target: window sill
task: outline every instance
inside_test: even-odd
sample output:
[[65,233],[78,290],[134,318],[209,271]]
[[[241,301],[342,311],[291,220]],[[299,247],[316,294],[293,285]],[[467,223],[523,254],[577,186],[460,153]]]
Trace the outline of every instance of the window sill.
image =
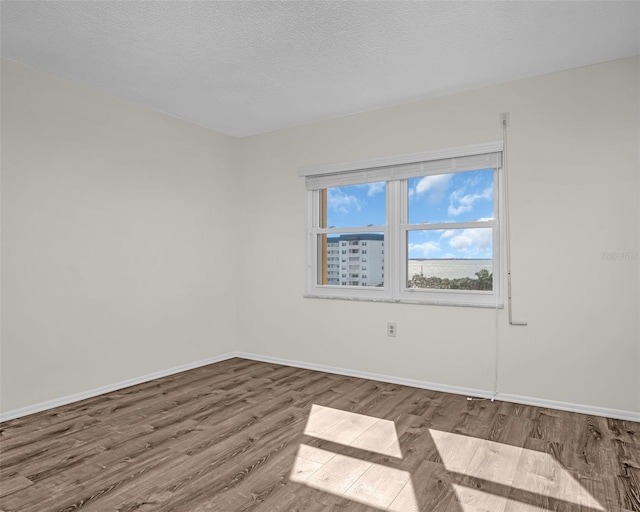
[[433,300],[409,299],[374,298],[368,297],[342,296],[310,294],[303,294],[304,298],[319,299],[355,301],[402,304],[425,305],[447,306],[456,307],[469,307],[489,309],[503,309],[504,305],[502,302],[489,304],[485,303],[454,302],[437,301]]

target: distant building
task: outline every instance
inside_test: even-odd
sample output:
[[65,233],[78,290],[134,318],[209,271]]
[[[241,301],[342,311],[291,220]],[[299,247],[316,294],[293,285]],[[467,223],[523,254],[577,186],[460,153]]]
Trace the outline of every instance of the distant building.
[[370,286],[376,287],[384,285],[384,238],[383,234],[367,233],[327,236],[327,285]]

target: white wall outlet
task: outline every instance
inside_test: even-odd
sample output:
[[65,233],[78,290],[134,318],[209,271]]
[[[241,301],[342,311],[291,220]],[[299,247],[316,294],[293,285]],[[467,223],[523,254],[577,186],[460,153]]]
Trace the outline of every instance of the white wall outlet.
[[396,325],[396,323],[390,322],[388,322],[387,325],[387,336],[392,337],[396,337],[397,330]]

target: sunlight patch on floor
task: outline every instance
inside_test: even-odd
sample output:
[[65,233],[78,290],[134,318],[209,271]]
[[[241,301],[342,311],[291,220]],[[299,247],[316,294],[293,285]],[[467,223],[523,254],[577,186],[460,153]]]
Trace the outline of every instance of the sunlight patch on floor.
[[[419,512],[410,473],[360,458],[352,457],[306,444],[300,444],[289,478],[292,481],[369,506],[392,512]],[[391,421],[313,404],[303,433],[308,436],[363,451],[370,456],[378,454],[400,459],[402,455],[394,422]]]
[[393,421],[373,417],[313,404],[311,410],[304,433],[306,435],[352,447],[398,458],[402,458],[402,453],[400,448],[396,429]]
[[[507,504],[507,498],[479,490],[479,489],[467,487],[457,484],[452,484],[461,512],[504,512]],[[540,512],[540,509],[536,508],[536,512]],[[526,512],[523,508],[522,512]]]
[[331,452],[303,444],[299,448],[290,477],[291,481],[305,484],[316,489],[349,499],[366,505],[394,512],[410,512],[419,510],[417,505],[409,472]]
[[[523,491],[533,495],[547,497],[597,510],[605,510],[572,476],[558,461],[549,454],[463,435],[430,429],[433,440],[447,470],[462,475],[484,480]],[[531,511],[545,510],[538,507],[528,507],[525,503],[516,502],[520,508],[512,508],[507,506],[510,500],[502,496],[495,496],[477,489],[454,484],[458,499],[465,512],[516,510]]]
[[457,484],[451,484],[455,492],[460,512],[551,512],[553,511],[541,506],[530,504],[504,497],[495,495],[481,490],[464,486]]

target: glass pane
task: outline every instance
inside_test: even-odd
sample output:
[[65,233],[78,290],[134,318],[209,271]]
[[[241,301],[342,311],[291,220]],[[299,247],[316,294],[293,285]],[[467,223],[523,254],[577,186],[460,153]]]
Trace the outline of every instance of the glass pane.
[[408,231],[407,236],[407,288],[479,290],[493,290],[492,249],[492,228],[473,228],[471,229],[425,230]]
[[494,173],[493,169],[484,169],[471,171],[412,178],[408,180],[409,223],[438,223],[461,222],[484,220],[493,218],[493,189]]
[[319,285],[344,286],[379,287],[384,286],[384,235],[380,233],[347,233],[338,235],[318,235],[319,267],[317,281]]
[[365,184],[330,188],[321,190],[321,199],[326,193],[326,210],[321,213],[321,220],[320,227],[343,227],[380,226],[386,224],[386,181]]

